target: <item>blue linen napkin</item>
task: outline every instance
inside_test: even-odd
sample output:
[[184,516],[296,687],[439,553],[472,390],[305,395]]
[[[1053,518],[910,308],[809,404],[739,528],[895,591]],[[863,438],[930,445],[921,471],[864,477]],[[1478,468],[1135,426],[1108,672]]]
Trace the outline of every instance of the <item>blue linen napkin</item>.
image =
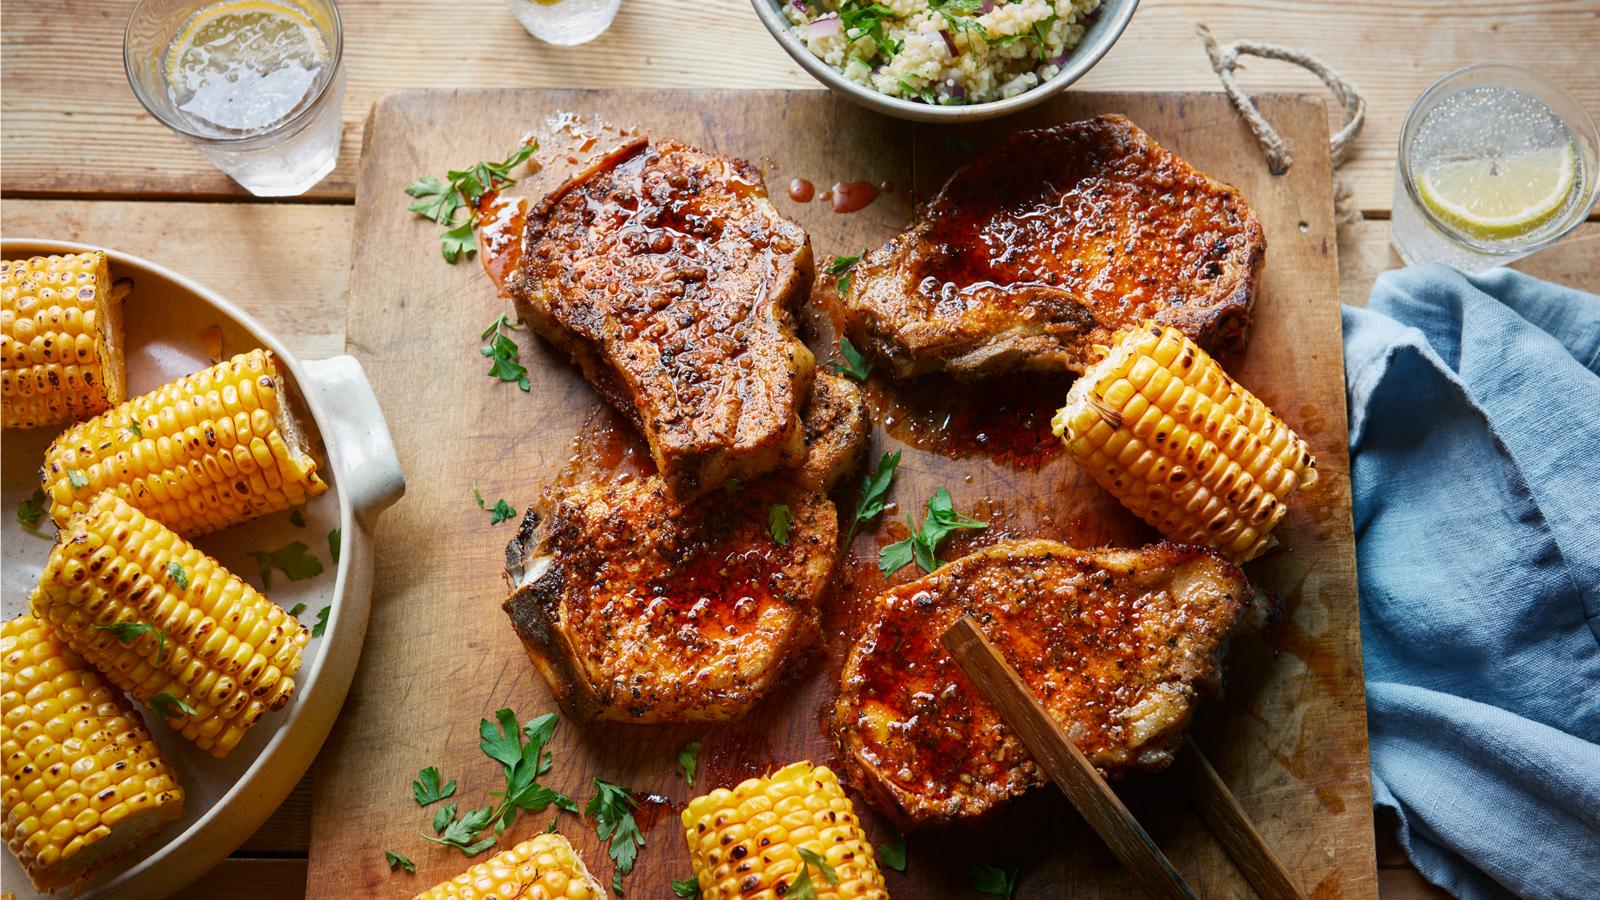
[[1397,815],[1400,841],[1423,876],[1459,897],[1600,898],[1600,298],[1504,269],[1470,277],[1440,265],[1388,272],[1377,280],[1368,309],[1343,309],[1352,482],[1374,802]]

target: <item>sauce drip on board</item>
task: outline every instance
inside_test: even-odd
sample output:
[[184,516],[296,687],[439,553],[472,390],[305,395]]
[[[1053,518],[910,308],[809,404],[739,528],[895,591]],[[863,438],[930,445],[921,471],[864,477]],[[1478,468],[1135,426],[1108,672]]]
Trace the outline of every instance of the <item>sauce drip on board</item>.
[[700,754],[699,771],[694,788],[696,794],[707,793],[719,787],[731,788],[746,780],[763,776],[779,767],[771,745],[766,737],[757,733],[740,731],[723,734],[705,744]]
[[675,811],[675,805],[667,798],[659,794],[640,791],[633,791],[631,795],[635,805],[632,813],[641,833],[648,833],[666,815]]
[[504,195],[498,191],[484,193],[478,204],[478,255],[485,272],[500,291],[504,292],[507,279],[517,266],[522,255],[522,235],[526,217],[527,199],[521,196]]
[[869,381],[866,394],[875,416],[889,434],[911,446],[954,459],[985,457],[1017,469],[1036,470],[1045,462],[1063,454],[1065,448],[1051,430],[1051,419],[1065,398],[1073,376],[1018,373],[966,384],[936,375],[891,385],[877,378]]
[[835,213],[847,213],[859,211],[873,202],[879,196],[880,188],[871,182],[858,180],[854,181],[836,183],[824,198],[830,199],[832,208]]
[[557,484],[568,486],[588,481],[602,482],[621,481],[655,474],[656,468],[643,439],[626,419],[608,404],[598,403],[570,444],[571,454],[556,480]]
[[813,183],[803,178],[795,178],[788,183],[788,195],[793,201],[802,203],[809,202],[815,197],[815,187]]

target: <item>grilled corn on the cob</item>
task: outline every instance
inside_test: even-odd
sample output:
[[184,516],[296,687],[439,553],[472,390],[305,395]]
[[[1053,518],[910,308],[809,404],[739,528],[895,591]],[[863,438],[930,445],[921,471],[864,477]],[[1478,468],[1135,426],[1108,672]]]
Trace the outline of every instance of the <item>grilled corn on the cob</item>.
[[[819,899],[851,900],[888,897],[870,842],[836,776],[830,769],[806,761],[793,763],[763,778],[750,779],[731,789],[721,788],[691,801],[681,816],[693,868],[704,900],[729,900],[733,898],[778,898],[790,892],[804,872]],[[836,881],[800,854],[802,849],[817,856],[831,868]]]
[[65,431],[47,450],[41,476],[58,527],[102,491],[111,491],[180,534],[191,538],[293,506],[326,491],[300,430],[289,411],[272,353],[257,349],[175,381]]
[[[63,527],[30,601],[31,611],[115,684],[164,717],[169,725],[214,757],[225,756],[264,712],[280,709],[289,701],[309,633],[297,620],[166,527],[137,510],[114,493],[105,492]],[[143,633],[128,636],[129,625]]]
[[114,296],[105,253],[95,252],[0,261],[0,384],[1,419],[5,428],[30,428],[63,424],[95,415],[124,400],[124,362],[122,354],[121,300]]
[[182,815],[184,794],[141,719],[120,692],[107,685],[87,663],[57,640],[44,623],[31,616],[22,616],[0,624],[0,697],[4,710],[0,734],[0,763],[3,767],[3,828],[5,841],[40,891],[51,891],[71,883],[129,851]]
[[495,898],[526,900],[591,900],[607,897],[605,889],[589,872],[582,859],[564,836],[557,834],[541,834],[470,868],[461,874],[418,895],[415,900],[488,900]]
[[1149,323],[1120,335],[1107,356],[1076,381],[1052,424],[1075,460],[1134,513],[1175,541],[1216,547],[1238,563],[1254,558],[1271,545],[1270,533],[1284,515],[1288,494],[1317,480],[1315,462],[1305,442],[1248,391],[1233,381],[1218,363],[1175,328]]

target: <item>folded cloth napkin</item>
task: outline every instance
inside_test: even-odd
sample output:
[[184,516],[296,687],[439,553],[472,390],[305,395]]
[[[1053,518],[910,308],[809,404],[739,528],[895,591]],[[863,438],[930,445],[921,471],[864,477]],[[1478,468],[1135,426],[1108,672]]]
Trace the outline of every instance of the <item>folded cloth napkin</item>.
[[1505,269],[1470,277],[1443,266],[1421,266],[1380,276],[1367,309],[1344,308],[1343,319],[1350,422],[1349,439],[1374,801],[1397,815],[1400,841],[1423,876],[1460,897],[1600,898],[1600,298]]

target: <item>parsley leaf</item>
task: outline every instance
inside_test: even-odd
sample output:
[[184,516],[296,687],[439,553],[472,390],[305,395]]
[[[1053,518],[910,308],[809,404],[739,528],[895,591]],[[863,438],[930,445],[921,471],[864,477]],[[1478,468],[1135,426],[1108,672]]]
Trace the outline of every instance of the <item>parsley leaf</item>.
[[515,518],[516,511],[506,500],[502,498],[489,510],[491,514],[491,526],[496,525],[502,522]]
[[454,224],[456,212],[464,205],[459,193],[436,177],[431,175],[418,178],[405,188],[405,193],[418,199],[408,206],[408,210],[430,219],[438,224],[445,225]]
[[701,889],[697,878],[691,877],[683,880],[674,880],[671,885],[675,897],[685,900],[698,900],[701,896]]
[[883,864],[896,871],[902,873],[906,871],[908,851],[907,842],[903,834],[896,832],[893,839],[890,843],[876,845],[878,858]]
[[264,589],[270,589],[271,569],[276,568],[283,572],[291,581],[300,581],[320,575],[323,571],[323,563],[316,557],[308,553],[308,546],[302,542],[296,541],[272,551],[256,551],[251,554],[258,563]]
[[525,393],[531,389],[526,367],[520,364],[520,350],[515,341],[505,334],[505,328],[519,329],[524,326],[510,321],[507,315],[502,314],[480,334],[480,339],[489,342],[479,350],[482,355],[492,360],[491,368],[487,374],[502,381],[515,382]]
[[386,849],[384,853],[386,861],[390,870],[393,871],[397,868],[403,868],[409,873],[415,873],[415,865],[412,860],[402,854]]
[[52,536],[43,533],[36,528],[48,511],[49,502],[44,493],[41,489],[35,489],[31,495],[19,504],[16,514],[16,520],[23,529],[34,536],[49,540],[54,540]]
[[892,56],[899,52],[903,45],[886,34],[883,19],[892,19],[896,16],[893,10],[881,3],[864,3],[859,0],[845,0],[840,5],[839,12],[845,32],[846,41],[853,42],[865,38],[872,40],[876,46],[875,53]]
[[413,796],[419,806],[425,806],[453,795],[456,788],[456,780],[451,780],[441,787],[440,780],[441,776],[437,767],[430,766],[419,771],[417,780],[412,781]]
[[979,530],[987,528],[987,524],[955,512],[949,492],[941,486],[927,502],[926,515],[920,528],[908,517],[911,534],[907,539],[884,547],[879,554],[879,569],[886,575],[891,574],[914,560],[925,572],[933,572],[943,564],[936,556],[937,547],[951,532],[960,529]]
[[1015,893],[1019,870],[1015,868],[1005,869],[985,864],[979,864],[969,868],[967,874],[970,886],[982,894],[1011,898]]
[[522,743],[515,713],[510,709],[500,709],[495,714],[499,727],[487,719],[480,720],[480,748],[486,755],[508,767],[520,760]]
[[128,429],[135,438],[141,438],[143,435],[142,428],[138,421],[129,421]]
[[159,664],[164,656],[164,648],[166,637],[164,630],[148,623],[142,622],[124,621],[107,625],[95,624],[93,628],[111,632],[121,644],[126,644],[142,635],[149,633],[155,633],[157,642],[157,653],[155,662]]
[[324,606],[316,613],[316,620],[311,629],[311,636],[318,639],[324,635],[328,624],[328,618],[331,610],[331,606]]
[[288,519],[291,524],[303,528],[308,526],[303,514],[303,508],[296,508],[290,511]]
[[[441,235],[441,252],[446,261],[453,264],[463,256],[476,253],[476,242],[473,232],[477,225],[477,207],[484,194],[514,182],[509,170],[526,161],[537,148],[535,142],[520,147],[507,158],[499,162],[479,162],[465,169],[447,171],[447,183],[432,175],[417,178],[405,188],[405,193],[416,199],[408,206],[408,210],[447,228]],[[467,216],[458,222],[455,216],[465,206],[468,210]]]
[[425,839],[445,846],[454,847],[468,857],[474,856],[494,845],[498,837],[494,835],[478,841],[478,837],[495,818],[494,810],[490,805],[472,810],[460,819],[452,819],[446,823],[443,829],[438,829],[439,818],[436,814],[435,822],[437,837],[422,835]]
[[691,741],[681,748],[678,755],[678,763],[683,772],[687,786],[693,786],[698,766],[698,755],[701,748],[700,741]]
[[167,691],[162,691],[150,697],[149,704],[150,708],[166,719],[176,718],[180,715],[193,716],[197,715],[197,711],[175,695]]
[[944,19],[952,32],[971,31],[988,42],[989,33],[982,23],[975,18],[982,13],[982,0],[930,0],[929,8],[939,13]]
[[177,584],[180,590],[186,590],[189,586],[189,578],[187,573],[177,561],[169,561],[167,567],[167,573]]
[[440,236],[441,254],[447,263],[454,264],[464,255],[471,256],[476,254],[476,239],[474,234],[475,220],[470,218],[457,225],[444,231]]
[[838,885],[839,877],[835,869],[829,864],[821,856],[806,848],[797,848],[797,852],[809,866],[817,868],[830,885]]
[[608,852],[616,865],[616,884],[620,884],[620,878],[631,872],[637,857],[638,849],[644,845],[644,838],[630,810],[635,804],[630,789],[606,781],[597,777],[594,781],[597,792],[584,808],[584,815],[596,819],[596,832],[599,839],[608,842]]
[[781,546],[788,546],[793,522],[789,507],[785,504],[775,504],[769,507],[769,532],[775,542]]
[[342,540],[342,533],[341,529],[336,528],[329,531],[327,536],[328,546],[332,563],[336,565],[339,563]]
[[81,471],[74,469],[68,469],[67,474],[70,485],[76,489],[88,486],[89,481],[86,476]]
[[859,527],[881,514],[886,504],[888,493],[901,458],[901,451],[883,454],[875,470],[864,478],[861,490],[844,545],[848,547]]
[[859,261],[864,254],[852,256],[835,256],[827,269],[828,273],[839,276],[836,280],[835,284],[837,292],[842,296],[848,293],[852,284],[853,268]]
[[814,866],[830,885],[838,885],[839,879],[836,870],[817,854],[805,848],[797,848],[803,862],[800,874],[791,885],[786,897],[790,900],[815,900],[816,888],[810,876],[811,870]]
[[304,602],[298,602],[288,612],[290,616],[297,617],[304,612],[307,606]]
[[847,336],[841,336],[839,342],[840,352],[844,359],[844,363],[833,363],[832,368],[836,374],[845,375],[860,381],[865,381],[874,367],[855,346]]
[[448,825],[456,818],[457,804],[451,803],[438,808],[435,813],[432,825],[435,834],[442,834]]

